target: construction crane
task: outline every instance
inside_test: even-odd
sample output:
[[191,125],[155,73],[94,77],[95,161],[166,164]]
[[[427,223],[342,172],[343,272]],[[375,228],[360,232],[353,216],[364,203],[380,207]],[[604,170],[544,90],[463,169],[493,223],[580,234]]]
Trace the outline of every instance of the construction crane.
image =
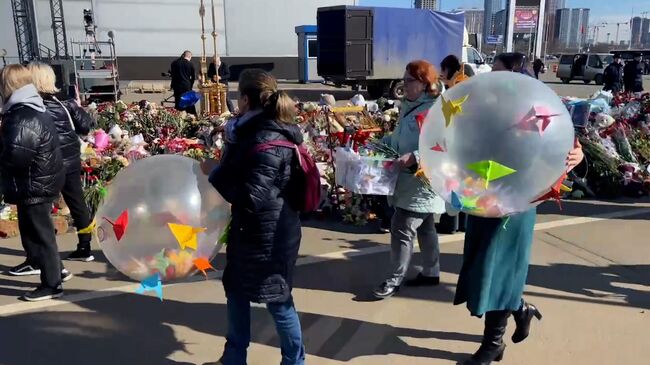
[[600,28],[603,28],[607,26],[609,24],[605,22],[601,23],[601,24],[593,26],[594,30],[594,37],[592,42],[592,46],[594,46],[597,44],[598,40],[599,32]]

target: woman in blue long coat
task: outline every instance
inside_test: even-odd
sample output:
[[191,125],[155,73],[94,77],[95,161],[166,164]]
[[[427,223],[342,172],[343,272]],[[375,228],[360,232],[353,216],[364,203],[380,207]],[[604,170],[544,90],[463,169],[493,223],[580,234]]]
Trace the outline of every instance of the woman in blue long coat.
[[[516,329],[512,337],[514,344],[523,341],[528,335],[532,318],[541,319],[541,314],[535,306],[524,301],[522,297],[528,271],[536,214],[536,208],[525,212],[511,216],[507,221],[499,218],[485,218],[470,216],[467,223],[462,266],[457,287],[454,304],[466,303],[468,309],[473,316],[481,317],[485,314],[485,326],[483,339],[479,350],[463,365],[486,365],[502,359],[505,348],[503,340],[508,319],[512,313],[516,323]],[[516,54],[503,54],[496,57],[493,71],[513,71],[522,65],[517,64],[521,58]],[[578,142],[567,157],[567,170],[570,171],[582,161],[584,156]]]

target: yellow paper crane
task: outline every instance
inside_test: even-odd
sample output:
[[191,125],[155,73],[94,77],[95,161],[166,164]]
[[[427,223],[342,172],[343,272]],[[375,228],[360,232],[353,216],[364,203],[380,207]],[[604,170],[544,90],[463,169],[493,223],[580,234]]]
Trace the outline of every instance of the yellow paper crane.
[[462,109],[462,104],[466,102],[468,98],[468,95],[458,99],[454,100],[449,100],[445,99],[444,95],[441,95],[442,105],[442,112],[444,116],[446,128],[447,126],[448,128],[452,121],[452,119],[455,115],[462,114],[463,110]]
[[196,250],[198,245],[197,235],[207,230],[206,228],[196,227],[181,224],[167,223],[172,233],[177,240],[182,250],[187,247]]
[[77,231],[78,234],[92,234],[95,230],[97,226],[97,224],[95,220],[93,220],[90,224],[90,225]]

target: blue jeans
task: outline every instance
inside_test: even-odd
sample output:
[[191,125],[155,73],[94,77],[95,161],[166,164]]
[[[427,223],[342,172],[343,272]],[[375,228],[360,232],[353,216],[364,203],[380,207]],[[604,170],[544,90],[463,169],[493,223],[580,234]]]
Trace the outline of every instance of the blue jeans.
[[[227,301],[228,329],[226,337],[227,341],[221,361],[223,365],[246,365],[247,351],[250,341],[251,334],[250,311],[250,303],[248,299],[234,295],[229,295]],[[268,303],[267,308],[275,322],[277,332],[280,338],[282,359],[281,365],[304,365],[305,351],[303,344],[300,322],[292,298],[284,303]]]

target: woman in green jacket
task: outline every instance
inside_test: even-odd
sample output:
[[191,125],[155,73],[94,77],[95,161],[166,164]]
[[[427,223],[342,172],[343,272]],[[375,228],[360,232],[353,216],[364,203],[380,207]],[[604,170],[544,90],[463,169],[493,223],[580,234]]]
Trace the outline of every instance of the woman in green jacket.
[[[519,343],[528,337],[531,322],[534,317],[541,319],[541,314],[535,306],[524,301],[522,297],[528,271],[536,214],[536,208],[510,216],[507,221],[500,218],[483,218],[469,215],[466,231],[462,266],[457,286],[454,304],[466,303],[468,309],[473,316],[481,317],[485,314],[485,327],[482,343],[479,349],[464,365],[486,365],[502,359],[505,348],[503,340],[508,318],[512,315],[516,323],[516,328],[512,337],[513,343]],[[495,58],[494,71],[513,71],[519,64],[520,54],[501,54]],[[577,141],[567,158],[567,171],[571,170],[583,160],[584,156],[580,145]]]
[[389,203],[396,209],[391,221],[391,275],[374,292],[375,297],[382,299],[395,295],[404,279],[412,257],[414,240],[417,236],[423,259],[423,270],[415,279],[408,281],[406,285],[439,285],[439,244],[434,221],[434,213],[444,213],[445,209],[444,201],[435,194],[416,174],[419,159],[418,150],[420,127],[426,114],[436,100],[442,87],[438,80],[438,75],[433,66],[427,61],[420,60],[408,63],[404,75],[405,99],[402,104],[399,123],[393,134],[383,140],[401,155],[398,161],[400,172],[393,196],[389,198]]

